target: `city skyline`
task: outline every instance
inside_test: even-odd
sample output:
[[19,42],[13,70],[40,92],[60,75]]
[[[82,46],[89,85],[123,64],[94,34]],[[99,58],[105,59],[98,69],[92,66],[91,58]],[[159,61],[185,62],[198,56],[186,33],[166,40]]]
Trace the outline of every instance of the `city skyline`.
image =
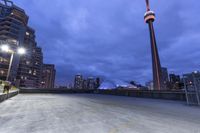
[[[63,3],[59,0],[54,3],[45,3],[49,1],[20,1],[13,0],[14,3],[24,9],[29,16],[30,25],[36,30],[36,33],[38,45],[42,47],[44,52],[45,62],[55,64],[57,68],[57,84],[65,84],[66,81],[73,81],[73,77],[78,73],[81,73],[85,75],[93,75],[102,76],[110,80],[135,80],[143,83],[148,80],[152,79],[151,68],[151,62],[149,42],[148,28],[144,22],[143,15],[145,10],[144,1],[138,0],[132,1],[128,0],[124,1],[111,1],[103,3],[97,0],[93,1],[89,5],[87,1],[82,2],[80,1],[74,2],[70,0]],[[194,60],[200,55],[198,52],[200,41],[198,37],[200,34],[197,27],[200,20],[198,17],[193,21],[189,20],[197,16],[197,14],[198,4],[194,6],[195,1],[193,0],[189,2],[184,1],[180,3],[178,0],[167,2],[163,0],[159,1],[151,1],[151,7],[156,13],[157,17],[155,28],[162,66],[168,68],[170,72],[173,71],[176,73],[181,74],[200,69],[200,61]],[[55,5],[57,7],[52,11],[48,8],[53,8]],[[44,9],[44,6],[50,7]],[[42,21],[37,21],[41,19],[42,17]]]

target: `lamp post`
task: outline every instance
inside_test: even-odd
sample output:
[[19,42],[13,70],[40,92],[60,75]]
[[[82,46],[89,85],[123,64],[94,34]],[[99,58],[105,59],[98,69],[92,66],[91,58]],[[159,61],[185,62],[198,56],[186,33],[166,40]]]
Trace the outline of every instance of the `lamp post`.
[[1,51],[8,53],[12,54],[11,55],[9,65],[7,74],[6,79],[6,81],[9,81],[10,74],[13,61],[14,54],[16,53],[20,55],[22,55],[26,53],[26,50],[25,49],[21,47],[17,49],[17,52],[14,51],[10,49],[8,45],[3,45],[0,47],[1,49]]

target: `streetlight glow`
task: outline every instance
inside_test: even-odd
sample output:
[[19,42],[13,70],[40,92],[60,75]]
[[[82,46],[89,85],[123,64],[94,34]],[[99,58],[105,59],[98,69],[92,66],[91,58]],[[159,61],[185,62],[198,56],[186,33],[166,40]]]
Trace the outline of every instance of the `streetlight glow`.
[[21,55],[25,54],[26,52],[26,50],[25,49],[21,47],[22,48],[18,48],[17,53]]
[[2,45],[1,48],[2,51],[5,52],[9,52],[9,50],[10,50],[8,45]]

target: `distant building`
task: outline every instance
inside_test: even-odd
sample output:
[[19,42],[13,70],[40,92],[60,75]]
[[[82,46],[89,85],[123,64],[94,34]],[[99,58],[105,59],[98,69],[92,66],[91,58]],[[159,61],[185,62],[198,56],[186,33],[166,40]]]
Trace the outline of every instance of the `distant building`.
[[196,71],[191,73],[185,74],[183,76],[185,80],[186,84],[191,84],[191,86],[195,86],[199,87],[199,91],[200,89],[200,72],[198,71]]
[[92,90],[96,89],[96,85],[95,81],[93,77],[90,77],[87,79],[88,89]]
[[162,72],[162,84],[163,82],[162,86],[162,90],[166,90],[169,89],[168,86],[169,81],[169,77],[167,68],[163,67],[161,68]]
[[100,86],[99,89],[107,90],[108,89],[116,89],[117,87],[115,83],[111,81],[103,81]]
[[101,82],[99,77],[95,78],[93,77],[89,77],[85,79],[84,78],[81,74],[79,74],[75,76],[74,84],[74,88],[77,89],[90,89],[91,90],[99,88],[101,83],[99,82]]
[[73,89],[74,84],[73,83],[69,83],[67,86],[68,89]]
[[169,79],[168,72],[167,68],[162,67],[162,81],[165,83],[169,82]]
[[99,77],[97,77],[95,83],[95,87],[96,89],[100,87],[101,82]]
[[83,80],[82,85],[83,89],[88,89],[88,80],[84,79]]
[[74,88],[77,89],[83,89],[83,76],[80,74],[79,74],[75,76],[74,84]]
[[[135,81],[130,81],[130,84],[131,86],[127,88],[133,87],[131,88],[135,90],[137,89],[140,90],[141,89],[145,89],[145,87]],[[146,89],[147,89],[147,88],[146,87]]]
[[169,76],[171,84],[172,83],[180,82],[181,80],[179,75],[171,74]]
[[55,78],[56,73],[55,66],[51,64],[44,64],[42,68],[42,77],[41,88],[54,88]]
[[146,82],[146,86],[148,89],[149,90],[154,90],[154,88],[153,81],[148,81],[150,82]]
[[181,89],[181,79],[179,75],[174,74],[170,74],[169,76],[170,82],[170,87],[169,88],[173,90],[176,90]]

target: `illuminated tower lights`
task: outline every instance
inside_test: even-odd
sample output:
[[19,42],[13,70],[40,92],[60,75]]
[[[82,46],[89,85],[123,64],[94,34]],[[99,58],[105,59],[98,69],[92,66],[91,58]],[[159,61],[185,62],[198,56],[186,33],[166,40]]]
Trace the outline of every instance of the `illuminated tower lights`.
[[156,90],[161,90],[162,86],[162,80],[161,82],[162,77],[161,79],[162,74],[160,62],[158,51],[156,43],[155,33],[154,30],[153,23],[155,19],[155,14],[154,12],[150,10],[149,1],[150,0],[146,0],[146,10],[147,10],[144,16],[145,22],[149,25],[150,37],[151,41],[151,45],[152,61],[153,77],[153,82],[155,91]]

